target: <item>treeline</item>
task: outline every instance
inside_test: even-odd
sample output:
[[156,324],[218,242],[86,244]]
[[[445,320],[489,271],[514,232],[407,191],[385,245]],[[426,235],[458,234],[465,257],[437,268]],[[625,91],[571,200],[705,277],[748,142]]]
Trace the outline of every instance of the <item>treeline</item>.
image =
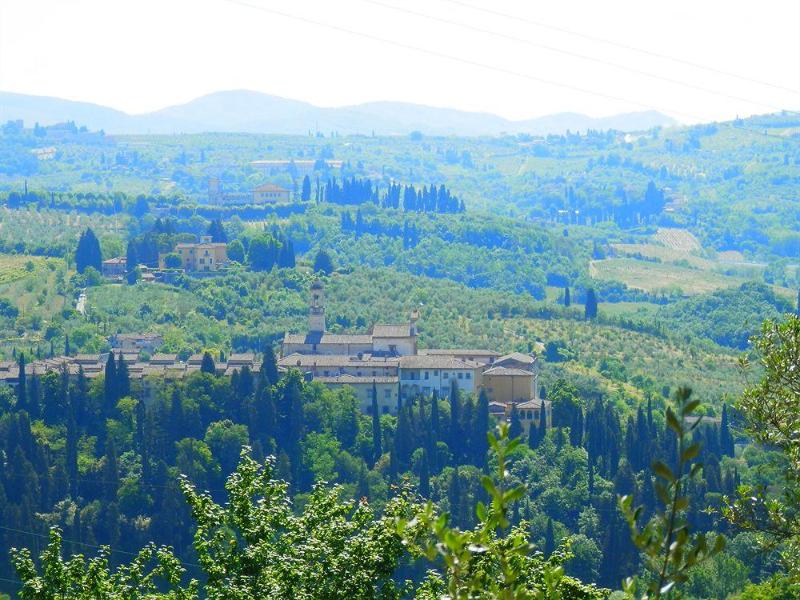
[[341,179],[341,183],[335,178],[329,179],[322,189],[322,199],[327,202],[342,205],[372,203],[385,208],[401,208],[408,212],[457,213],[465,211],[464,203],[442,184],[438,188],[434,185],[423,186],[419,189],[412,185],[403,186],[393,182],[381,195],[377,185],[366,179],[353,177]]

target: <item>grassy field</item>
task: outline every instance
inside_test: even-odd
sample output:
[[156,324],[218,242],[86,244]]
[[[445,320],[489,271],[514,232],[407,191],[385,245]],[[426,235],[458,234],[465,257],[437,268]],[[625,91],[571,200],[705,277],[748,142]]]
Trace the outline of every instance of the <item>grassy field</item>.
[[653,244],[611,244],[612,247],[616,253],[622,256],[631,256],[638,255],[649,258],[657,259],[664,263],[675,263],[681,261],[685,261],[691,266],[700,269],[711,270],[717,265],[713,262],[682,250],[678,250],[665,246]]
[[629,287],[655,293],[663,291],[679,290],[685,295],[694,295],[713,291],[718,289],[740,285],[747,279],[728,276],[710,271],[669,264],[644,261],[628,258],[614,258],[591,261],[589,271],[591,276],[600,280],[621,281]]
[[669,248],[683,252],[697,252],[702,250],[702,246],[697,238],[687,230],[675,228],[665,228],[659,227],[657,232],[653,237],[659,243]]

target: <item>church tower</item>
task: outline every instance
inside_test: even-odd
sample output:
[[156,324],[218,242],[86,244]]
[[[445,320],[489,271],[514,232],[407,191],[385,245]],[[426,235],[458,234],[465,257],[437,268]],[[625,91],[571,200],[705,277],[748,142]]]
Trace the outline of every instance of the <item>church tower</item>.
[[318,280],[311,285],[310,294],[309,323],[309,333],[324,333],[326,328],[325,324],[324,303],[324,289],[321,282]]

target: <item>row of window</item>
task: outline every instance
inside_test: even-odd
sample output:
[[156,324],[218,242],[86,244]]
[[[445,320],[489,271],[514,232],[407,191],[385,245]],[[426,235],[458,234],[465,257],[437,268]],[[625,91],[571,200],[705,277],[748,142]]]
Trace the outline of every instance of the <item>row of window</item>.
[[[417,371],[410,371],[402,374],[402,378],[409,380],[416,380],[420,379],[429,380],[431,376],[431,371],[424,371],[421,378],[420,375]],[[457,379],[461,380],[465,379],[470,381],[472,374],[471,372],[457,372],[457,378]],[[446,371],[442,371],[442,378],[446,379],[450,379],[450,372]],[[439,370],[433,370],[433,377],[439,376]],[[454,377],[456,373],[453,373]]]

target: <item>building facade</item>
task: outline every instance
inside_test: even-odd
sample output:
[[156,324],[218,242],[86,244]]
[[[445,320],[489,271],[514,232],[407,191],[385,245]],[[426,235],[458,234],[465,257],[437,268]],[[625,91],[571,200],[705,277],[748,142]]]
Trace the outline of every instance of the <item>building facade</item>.
[[[216,271],[226,266],[228,261],[227,256],[227,244],[212,242],[210,236],[202,236],[199,243],[180,243],[175,246],[174,253],[180,257],[182,268],[186,271],[197,271],[201,272]],[[165,270],[164,255],[159,256],[159,267]]]
[[291,201],[291,191],[275,184],[267,183],[257,187],[252,190],[252,204],[287,203]]

